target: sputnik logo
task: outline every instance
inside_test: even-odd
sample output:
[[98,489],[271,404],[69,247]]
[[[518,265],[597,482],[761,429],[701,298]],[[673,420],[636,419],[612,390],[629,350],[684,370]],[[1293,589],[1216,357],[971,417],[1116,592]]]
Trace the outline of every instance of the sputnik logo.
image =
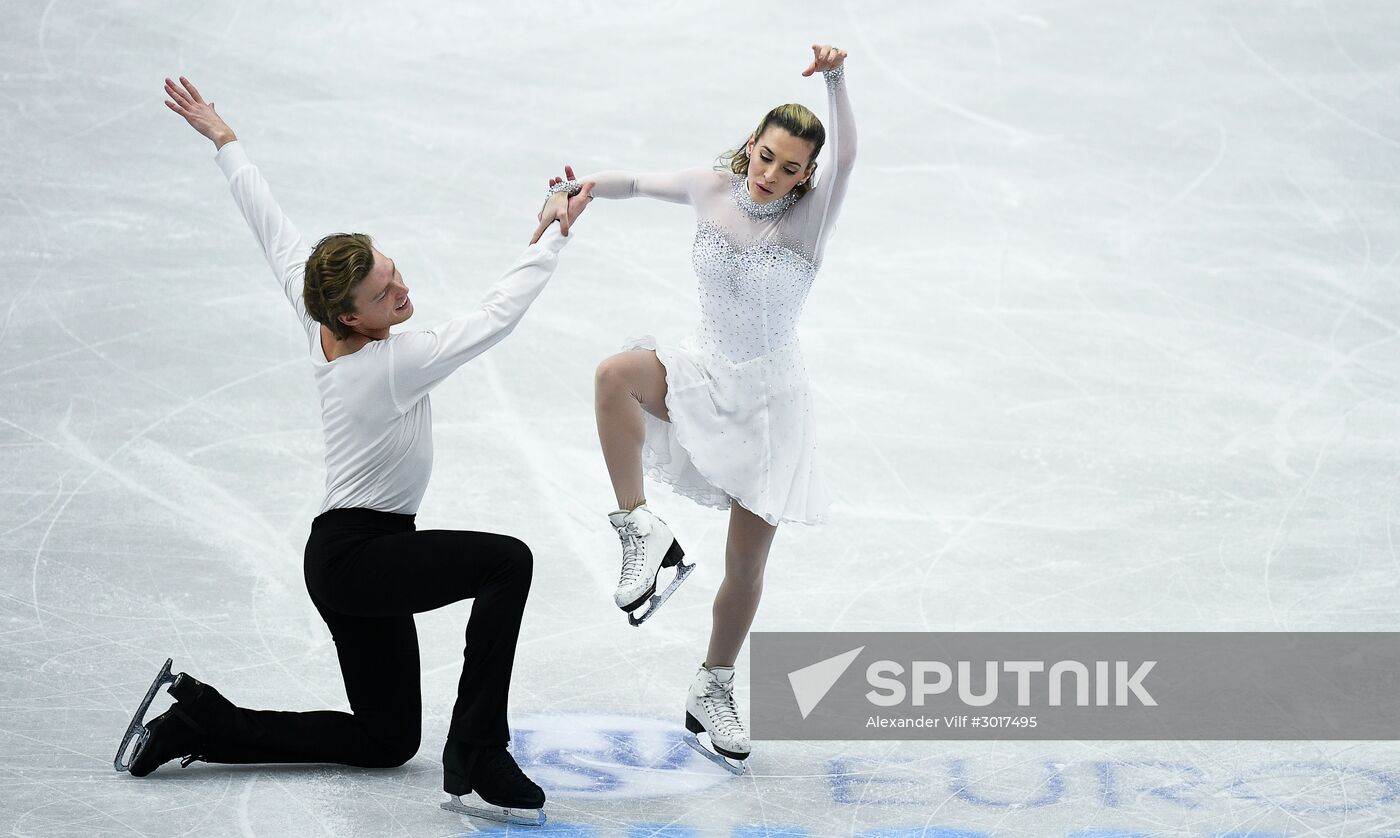
[[789,673],[788,678],[804,721],[866,646],[862,646]]

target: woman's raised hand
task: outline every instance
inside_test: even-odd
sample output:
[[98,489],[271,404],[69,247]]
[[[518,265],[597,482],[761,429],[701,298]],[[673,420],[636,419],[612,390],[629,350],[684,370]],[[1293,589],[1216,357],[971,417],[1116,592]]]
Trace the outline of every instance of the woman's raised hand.
[[830,45],[821,45],[813,44],[812,48],[814,55],[814,61],[801,73],[804,77],[809,76],[816,72],[824,72],[841,66],[849,53]]
[[[561,234],[567,237],[572,220],[576,220],[592,199],[591,192],[597,183],[590,181],[582,184],[579,194],[571,196],[566,192],[560,192],[550,195],[538,217],[540,223],[531,240],[531,244],[537,243],[544,231],[555,221],[559,221]],[[575,177],[572,167],[565,165],[565,178],[555,177],[550,179],[548,186],[552,187],[567,180],[572,181]]]
[[165,78],[165,92],[170,98],[165,103],[169,108],[181,116],[202,135],[209,139],[219,148],[237,138],[232,130],[217,113],[213,103],[206,103],[195,86],[184,77],[180,77],[179,87],[169,78]]

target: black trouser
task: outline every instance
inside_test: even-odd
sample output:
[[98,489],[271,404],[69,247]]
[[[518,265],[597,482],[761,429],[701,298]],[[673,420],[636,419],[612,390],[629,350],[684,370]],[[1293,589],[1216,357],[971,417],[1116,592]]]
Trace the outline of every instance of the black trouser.
[[532,556],[524,542],[509,536],[476,532],[415,529],[414,516],[363,509],[333,509],[315,518],[305,552],[305,577],[310,597],[333,634],[351,711],[284,712],[238,709],[216,695],[188,697],[210,728],[206,760],[221,763],[328,762],[368,767],[390,767],[403,764],[417,752],[421,734],[420,662],[414,615],[469,598],[475,598],[466,631],[464,663],[448,738],[470,745],[505,745],[508,741],[507,709],[510,678],[521,619],[532,576]]

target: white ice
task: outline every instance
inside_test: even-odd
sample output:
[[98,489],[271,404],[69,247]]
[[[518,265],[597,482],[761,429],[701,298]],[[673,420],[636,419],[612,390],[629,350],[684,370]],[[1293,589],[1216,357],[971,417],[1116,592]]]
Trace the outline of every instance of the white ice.
[[[212,160],[212,147],[161,104],[163,77],[188,74],[236,129],[307,236],[350,229],[372,233],[414,290],[420,328],[470,304],[527,242],[546,179],[561,167],[661,170],[704,164],[748,133],[768,106],[800,100],[825,113],[822,82],[800,77],[814,41],[844,47],[862,146],[850,193],[800,329],[816,393],[822,455],[838,501],[828,526],[779,530],[755,630],[1397,630],[1397,552],[1400,198],[1400,12],[1389,2],[1111,2],[458,4],[10,0],[0,18],[0,833],[16,835],[451,835],[480,826],[441,811],[439,756],[459,667],[467,603],[420,617],[426,730],[420,754],[403,768],[167,766],[145,781],[112,772],[112,752],[136,701],[165,657],[247,707],[296,710],[346,707],[332,642],[303,590],[300,550],[321,495],[321,435],[316,397],[298,330]],[[530,542],[538,561],[511,697],[522,761],[547,784],[555,835],[1218,835],[1350,836],[1400,834],[1400,747],[1381,742],[758,743],[750,777],[734,779],[671,749],[722,571],[726,517],[652,487],[653,504],[684,537],[700,570],[654,622],[633,630],[610,602],[617,543],[603,516],[614,507],[592,423],[592,370],[631,333],[684,331],[697,314],[686,207],[597,201],[579,223],[555,280],[515,334],[434,393],[438,463],[419,526],[507,531]]]

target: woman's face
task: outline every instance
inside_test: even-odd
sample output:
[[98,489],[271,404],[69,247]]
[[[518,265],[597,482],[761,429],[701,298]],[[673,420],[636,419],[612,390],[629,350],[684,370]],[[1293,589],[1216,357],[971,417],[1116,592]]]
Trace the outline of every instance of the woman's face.
[[374,260],[373,267],[352,293],[356,313],[352,315],[341,315],[342,321],[358,332],[370,334],[404,322],[413,314],[413,304],[408,295],[409,291],[393,262],[376,249],[372,249]]
[[796,137],[782,127],[769,126],[759,138],[750,137],[746,147],[749,160],[747,179],[749,194],[757,203],[764,204],[779,199],[809,177],[815,166],[812,160],[814,145],[809,141]]

